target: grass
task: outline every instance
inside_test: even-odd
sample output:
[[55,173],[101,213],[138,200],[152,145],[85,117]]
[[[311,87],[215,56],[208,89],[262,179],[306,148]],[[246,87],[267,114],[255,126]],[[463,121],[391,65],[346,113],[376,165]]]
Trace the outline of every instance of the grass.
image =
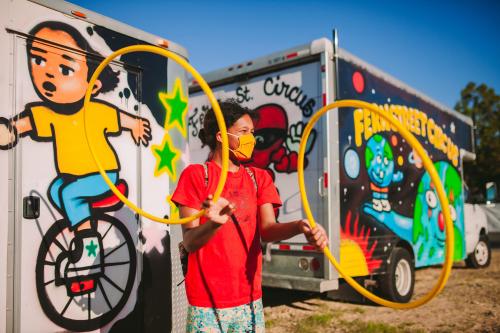
[[[363,315],[367,311],[359,306],[349,310],[332,309],[322,303],[316,310],[320,310],[314,314],[296,320],[295,324],[291,328],[289,333],[306,333],[327,332],[335,329],[346,332],[361,333],[421,333],[425,331],[419,329],[415,329],[411,327],[415,323],[404,323],[397,326],[381,322],[373,321],[364,321],[359,319],[351,320],[347,320],[342,317],[350,312]],[[291,323],[281,319],[271,319],[266,321],[266,329],[282,326],[287,326]]]
[[265,320],[265,325],[266,329],[268,329],[276,326],[277,323],[278,325],[278,321],[274,319],[268,319],[270,320]]
[[335,317],[333,313],[320,313],[322,314],[317,314],[309,316],[303,319],[298,322],[295,328],[295,332],[300,333],[315,333],[323,329],[328,326],[333,319]]
[[[329,327],[333,327],[347,331],[345,332],[362,333],[420,333],[424,331],[413,329],[404,325],[395,326],[381,322],[365,321],[359,319],[348,321],[341,318],[344,312],[340,310],[331,310],[325,314],[324,312],[308,316],[298,321],[294,327],[293,333],[313,333],[327,331]],[[270,323],[266,323],[266,328],[275,326],[280,323],[272,321]],[[353,311],[361,314],[365,312],[365,310],[360,308],[355,308]]]
[[364,321],[358,319],[349,322],[342,319],[341,323],[342,327],[346,329],[350,332],[357,333],[411,333],[417,333],[424,332],[421,330],[417,330],[404,327],[400,326],[395,326],[388,324],[380,322]]

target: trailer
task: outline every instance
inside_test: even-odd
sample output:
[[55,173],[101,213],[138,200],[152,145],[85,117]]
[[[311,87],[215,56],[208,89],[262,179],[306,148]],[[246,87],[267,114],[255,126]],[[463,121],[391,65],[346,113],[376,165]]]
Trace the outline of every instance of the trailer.
[[[473,124],[471,119],[444,106],[339,47],[337,33],[332,39],[322,38],[303,45],[206,73],[204,77],[219,100],[231,98],[244,106],[254,109],[258,116],[255,126],[256,145],[251,165],[265,169],[272,175],[283,202],[277,217],[279,224],[304,218],[297,182],[297,154],[303,130],[313,113],[323,106],[337,100],[354,99],[367,101],[396,118],[420,141],[434,162],[449,199],[455,234],[454,260],[470,259],[479,267],[488,265],[490,256],[485,216],[465,203],[462,161],[474,159]],[[325,229],[330,240],[332,252],[349,275],[355,277],[380,295],[397,302],[408,302],[413,293],[415,269],[443,263],[444,256],[444,221],[435,190],[419,156],[386,121],[369,110],[344,108],[333,110],[320,119],[310,137],[306,148],[304,175],[312,212],[316,219]],[[263,245],[263,286],[328,293],[335,298],[345,285],[323,254],[315,251],[301,235],[286,241]],[[206,111],[211,107],[196,81],[191,80],[189,91],[188,144],[192,163],[204,163],[209,150],[197,138]]]
[[[185,71],[173,61],[153,54],[131,53],[114,60],[101,75],[95,84],[86,131],[83,126],[84,118],[82,99],[92,73],[104,57],[125,46],[145,44],[163,47],[187,59],[187,51],[181,46],[169,40],[137,29],[64,1],[34,0],[0,0],[1,43],[0,104],[0,332],[47,332],[80,331],[119,332],[184,331],[187,304],[183,285],[178,285],[182,278],[177,245],[182,236],[179,228],[172,228],[143,219],[121,203],[103,184],[85,140],[86,133],[93,136],[99,158],[120,191],[139,206],[157,216],[176,215],[167,197],[184,165],[180,157],[184,147],[184,124],[171,121],[187,111],[187,76]],[[75,230],[88,221],[90,228],[87,234]]]

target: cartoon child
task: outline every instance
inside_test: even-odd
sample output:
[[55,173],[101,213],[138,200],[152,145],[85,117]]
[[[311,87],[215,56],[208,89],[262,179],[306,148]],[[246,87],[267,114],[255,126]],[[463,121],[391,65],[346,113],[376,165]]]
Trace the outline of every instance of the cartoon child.
[[[146,146],[151,138],[151,130],[148,120],[131,115],[95,98],[99,93],[111,91],[116,87],[119,80],[118,75],[108,67],[101,75],[92,90],[93,98],[87,110],[87,133],[84,127],[83,101],[89,80],[99,61],[91,61],[85,53],[97,54],[77,29],[64,23],[48,21],[39,24],[32,29],[27,44],[28,64],[32,83],[41,101],[27,104],[24,111],[9,120],[0,117],[0,149],[9,149],[16,145],[18,137],[29,135],[32,139],[39,141],[52,141],[54,146],[54,154],[57,176],[52,182],[48,191],[48,196],[53,204],[67,220],[71,229],[75,231],[75,236],[70,245],[70,254],[58,260],[59,268],[66,270],[71,261],[71,274],[78,276],[100,273],[101,236],[96,229],[96,222],[91,209],[91,200],[110,190],[99,173],[86,140],[86,133],[90,136],[93,147],[110,179],[116,184],[120,167],[117,155],[107,137],[120,135],[123,129],[130,131],[134,142]],[[56,47],[50,41],[71,49]]]
[[377,211],[391,211],[391,206],[388,200],[389,185],[393,182],[400,182],[403,178],[402,171],[394,172],[394,160],[392,150],[387,140],[380,135],[376,134],[367,141],[365,153],[365,160],[367,172],[371,182],[370,187],[372,191],[372,199],[373,209]]

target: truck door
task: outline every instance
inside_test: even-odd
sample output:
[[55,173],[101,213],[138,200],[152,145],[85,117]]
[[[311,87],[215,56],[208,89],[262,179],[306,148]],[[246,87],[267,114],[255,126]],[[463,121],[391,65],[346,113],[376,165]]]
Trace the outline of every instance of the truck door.
[[[100,328],[114,320],[122,312],[129,312],[135,303],[137,266],[136,252],[138,221],[134,214],[116,200],[102,184],[101,176],[97,173],[86,174],[86,167],[94,165],[89,156],[81,153],[86,148],[79,146],[86,142],[82,136],[83,111],[77,106],[64,103],[72,90],[82,89],[76,80],[70,80],[83,68],[96,67],[100,60],[53,43],[45,42],[33,43],[23,35],[14,34],[14,105],[13,116],[30,122],[32,129],[19,136],[15,152],[15,217],[14,298],[14,327],[17,332],[61,331],[61,327],[71,331],[86,331]],[[135,202],[139,202],[139,150],[128,133],[120,130],[119,109],[135,115],[134,106],[122,92],[128,90],[127,78],[139,80],[139,74],[114,63],[109,80],[118,79],[118,87],[105,93],[106,78],[102,78],[101,93],[95,94],[97,111],[87,125],[90,132],[101,129],[92,135],[104,136],[104,143],[109,149],[99,157],[104,165],[115,157],[118,168],[110,177],[120,190]],[[78,218],[90,221],[95,232],[92,237],[83,237],[77,242],[74,229]],[[83,77],[82,85],[86,84],[88,77]]]

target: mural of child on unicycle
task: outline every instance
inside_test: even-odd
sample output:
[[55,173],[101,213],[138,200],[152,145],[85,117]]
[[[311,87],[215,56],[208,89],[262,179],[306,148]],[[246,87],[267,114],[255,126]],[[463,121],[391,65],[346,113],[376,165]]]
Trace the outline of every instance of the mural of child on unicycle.
[[[94,211],[92,203],[105,195],[109,188],[100,175],[87,143],[86,135],[92,136],[93,147],[109,177],[114,183],[118,183],[120,166],[118,157],[107,137],[120,135],[123,129],[129,131],[136,145],[147,146],[151,138],[151,130],[148,120],[127,113],[108,103],[95,99],[98,94],[115,90],[119,81],[118,74],[109,67],[104,70],[92,90],[92,99],[84,115],[83,102],[89,80],[99,61],[91,61],[87,54],[97,54],[78,30],[68,24],[52,21],[39,23],[30,31],[27,43],[28,66],[33,86],[41,101],[27,104],[24,111],[10,119],[0,118],[0,149],[10,149],[16,145],[18,139],[29,135],[33,140],[52,142],[57,176],[50,185],[47,194],[52,204],[63,216],[74,236],[69,246],[69,251],[57,258],[56,269],[56,279],[63,280],[100,274],[102,267],[102,237],[97,230],[97,216]],[[54,46],[52,41],[66,48]],[[84,119],[87,120],[87,131],[84,126]]]

